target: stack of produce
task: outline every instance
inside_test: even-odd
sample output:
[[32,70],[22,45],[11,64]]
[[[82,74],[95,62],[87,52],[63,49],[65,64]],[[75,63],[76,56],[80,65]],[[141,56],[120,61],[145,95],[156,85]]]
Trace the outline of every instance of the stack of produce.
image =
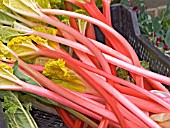
[[[1,88],[0,98],[2,99],[8,126],[13,127],[17,126],[32,128],[38,127],[32,117],[29,113],[30,103],[26,102],[31,96],[33,100],[29,100],[33,105],[36,100],[42,104],[50,106],[56,110],[68,128],[151,128],[168,128],[170,125],[170,96],[169,92],[162,84],[170,85],[170,78],[150,71],[149,72],[147,63],[143,64],[138,58],[135,52],[125,38],[112,28],[111,24],[110,9],[110,1],[104,0],[96,2],[92,0],[88,1],[78,0],[80,1],[70,0],[63,1],[51,0],[1,0],[0,5],[0,41],[0,56],[1,60],[0,65],[0,90]],[[105,44],[96,41],[94,25],[98,26],[105,36]],[[102,4],[103,12],[98,9],[98,4]]]

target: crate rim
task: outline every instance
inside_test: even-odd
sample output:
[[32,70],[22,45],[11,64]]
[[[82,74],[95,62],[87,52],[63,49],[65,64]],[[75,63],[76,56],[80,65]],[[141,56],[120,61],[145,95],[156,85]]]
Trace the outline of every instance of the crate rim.
[[127,6],[123,4],[117,3],[119,4],[112,4],[111,3],[110,8],[115,7],[122,7],[126,9],[131,13],[132,19],[133,28],[135,28],[134,30],[134,34],[139,38],[145,41],[143,43],[153,51],[151,52],[155,52],[158,56],[158,57],[163,59],[164,60],[164,64],[165,62],[168,66],[170,70],[170,58],[162,53],[159,49],[155,47],[152,43],[143,36],[140,31],[139,24],[136,12],[131,9]]

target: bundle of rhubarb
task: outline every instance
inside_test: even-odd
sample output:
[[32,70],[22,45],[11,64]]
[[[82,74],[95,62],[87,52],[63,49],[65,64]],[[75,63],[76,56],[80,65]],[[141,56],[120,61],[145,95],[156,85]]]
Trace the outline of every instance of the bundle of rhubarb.
[[[21,103],[26,100],[31,96],[45,105],[53,106],[68,128],[159,128],[170,128],[170,93],[162,84],[170,85],[170,78],[150,71],[149,72],[147,64],[139,60],[135,52],[125,38],[116,31],[114,29],[111,24],[110,9],[110,0],[97,1],[91,0],[67,0],[63,1],[55,0],[0,0],[0,60],[0,97],[4,103],[8,101],[3,107],[6,108],[14,107],[5,113],[7,114],[11,112],[10,110],[15,109],[15,113],[7,118],[8,127],[14,127],[19,124],[22,127],[26,128],[26,125],[21,125],[21,118],[14,118],[14,114],[19,114],[23,108],[18,100],[11,97],[22,99]],[[99,27],[105,36],[105,45],[96,40],[94,25]],[[36,128],[37,126],[30,114],[24,111],[24,119],[27,119],[27,128]],[[97,7],[102,5],[103,10],[102,14]],[[18,107],[11,103],[15,101]],[[13,125],[10,121],[16,122]]]

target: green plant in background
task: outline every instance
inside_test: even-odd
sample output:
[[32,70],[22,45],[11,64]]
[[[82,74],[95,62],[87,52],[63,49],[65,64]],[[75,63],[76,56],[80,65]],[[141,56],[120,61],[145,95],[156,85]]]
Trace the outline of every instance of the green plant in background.
[[167,4],[167,5],[166,9],[163,10],[160,16],[150,16],[147,11],[147,8],[144,3],[144,0],[121,0],[121,3],[124,4],[129,7],[137,13],[138,20],[139,24],[140,30],[143,36],[145,37],[151,42],[161,51],[166,55],[170,57],[170,0]]

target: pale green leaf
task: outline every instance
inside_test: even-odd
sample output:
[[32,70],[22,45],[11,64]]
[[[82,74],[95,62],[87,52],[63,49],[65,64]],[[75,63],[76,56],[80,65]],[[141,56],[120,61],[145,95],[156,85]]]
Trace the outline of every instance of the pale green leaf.
[[170,49],[170,30],[168,30],[166,34],[166,43]]
[[160,19],[159,17],[155,17],[153,20],[153,28],[154,32],[159,32],[161,30],[161,26]]
[[24,56],[19,58],[28,64],[34,64],[35,61],[37,57],[41,57],[40,56],[34,55],[27,55],[29,56]]
[[27,16],[36,17],[40,15],[36,12],[38,11],[36,11],[26,5],[20,0],[3,0],[3,4],[7,7],[16,12],[20,14],[22,14]]
[[35,1],[33,0],[20,0],[21,2],[33,10],[39,14],[40,12],[38,8],[37,9],[37,5]]
[[49,59],[50,59],[52,58],[44,57],[36,57],[33,63],[37,65],[42,65],[43,66],[47,63]]
[[38,128],[38,127],[35,122],[31,116],[31,114],[29,114],[28,107],[30,105],[27,105],[26,111],[18,99],[18,97],[16,93],[12,93],[11,91],[1,91],[0,94],[0,98],[5,100],[4,101],[2,104],[2,106],[5,111],[5,117],[7,121],[8,127],[9,128]]
[[1,19],[0,17],[0,23],[8,25],[12,25],[15,20],[15,19],[12,18],[5,14],[1,12],[0,11],[0,15]]
[[1,42],[6,43],[14,37],[20,35],[21,33],[15,30],[10,27],[0,25],[0,41],[3,41]]

